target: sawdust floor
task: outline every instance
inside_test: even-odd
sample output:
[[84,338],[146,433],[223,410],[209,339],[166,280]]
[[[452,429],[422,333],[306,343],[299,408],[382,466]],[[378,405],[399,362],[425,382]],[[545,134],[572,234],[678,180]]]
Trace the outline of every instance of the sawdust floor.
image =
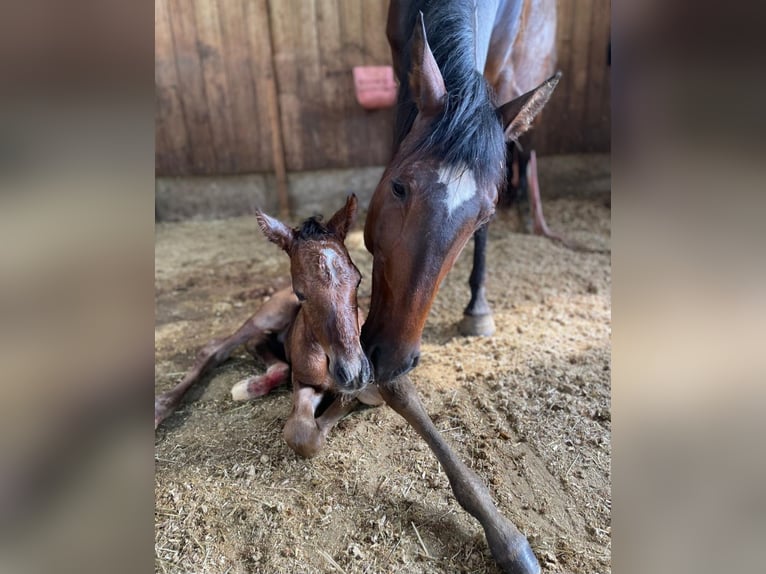
[[[235,381],[265,369],[242,350],[190,392],[180,409],[156,432],[156,572],[265,573],[439,573],[448,572],[497,573],[479,525],[459,507],[435,458],[413,430],[388,407],[357,411],[339,423],[322,454],[312,460],[298,458],[280,436],[291,403],[287,386],[251,403],[233,403],[228,392]],[[610,255],[575,253],[543,239],[518,233],[515,212],[500,212],[490,229],[488,293],[498,330],[493,338],[462,338],[455,328],[468,297],[467,280],[472,249],[470,244],[446,279],[432,309],[424,335],[421,363],[411,375],[438,427],[460,455],[488,483],[500,510],[526,533],[546,572],[611,572],[610,368],[611,276]],[[159,392],[172,386],[192,364],[196,351],[211,338],[234,331],[271,291],[287,283],[288,258],[262,237],[251,217],[221,221],[158,224],[156,232],[156,387]],[[546,202],[546,215],[552,227],[593,247],[610,248],[611,214],[608,195],[582,199],[562,198]],[[363,245],[360,220],[346,242],[365,278],[359,291],[362,306],[369,302],[371,259]]]

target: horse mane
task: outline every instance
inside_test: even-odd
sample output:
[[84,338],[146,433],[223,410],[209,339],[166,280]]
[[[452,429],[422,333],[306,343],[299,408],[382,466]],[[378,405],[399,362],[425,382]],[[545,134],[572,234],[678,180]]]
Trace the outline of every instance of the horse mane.
[[[423,11],[428,41],[443,78],[447,92],[446,108],[435,118],[428,134],[415,144],[416,150],[435,154],[451,166],[470,166],[474,171],[475,176],[483,185],[500,183],[504,172],[506,148],[504,135],[493,100],[491,87],[476,67],[473,3],[457,0],[420,0],[408,4],[407,22],[412,22],[408,29],[414,29],[419,11]],[[395,128],[395,149],[400,144],[412,128],[417,112],[407,79],[400,78]],[[409,73],[411,66],[411,37],[402,53],[404,60],[402,68]]]
[[305,220],[300,226],[295,229],[296,235],[296,239],[303,240],[321,239],[332,235],[331,233],[321,221],[322,216],[316,215]]

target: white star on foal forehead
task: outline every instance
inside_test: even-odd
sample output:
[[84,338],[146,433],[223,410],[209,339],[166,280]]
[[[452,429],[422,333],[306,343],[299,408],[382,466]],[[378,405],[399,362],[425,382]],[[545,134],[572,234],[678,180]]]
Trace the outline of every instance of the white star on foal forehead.
[[475,195],[477,189],[477,185],[472,170],[464,165],[459,166],[441,166],[438,170],[438,181],[446,186],[447,190],[444,200],[449,215]]
[[339,280],[338,271],[342,268],[340,257],[336,250],[328,247],[321,250],[322,260],[323,266],[327,272],[332,283],[337,283]]

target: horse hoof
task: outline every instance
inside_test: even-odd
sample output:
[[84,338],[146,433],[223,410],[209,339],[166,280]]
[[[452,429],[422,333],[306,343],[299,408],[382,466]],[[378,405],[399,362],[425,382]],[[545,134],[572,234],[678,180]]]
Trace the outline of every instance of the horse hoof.
[[503,535],[497,540],[488,532],[487,540],[490,546],[490,550],[498,565],[504,574],[540,574],[541,568],[537,559],[527,539],[516,530],[516,535],[512,536],[510,540]]
[[514,561],[510,564],[506,565],[501,565],[504,573],[509,574],[540,574],[541,568],[538,561],[528,543],[525,548],[521,549],[518,554],[514,557]]
[[490,336],[494,334],[495,330],[495,323],[491,314],[486,314],[484,315],[465,315],[459,324],[458,327],[460,334],[464,336]]

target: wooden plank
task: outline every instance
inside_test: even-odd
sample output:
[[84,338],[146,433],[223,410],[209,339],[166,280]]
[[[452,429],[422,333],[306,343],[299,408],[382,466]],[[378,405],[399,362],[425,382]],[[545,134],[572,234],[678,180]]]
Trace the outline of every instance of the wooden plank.
[[317,29],[318,52],[321,77],[320,88],[321,102],[324,112],[320,128],[322,140],[321,157],[314,158],[314,163],[329,165],[349,165],[349,143],[345,133],[348,104],[347,84],[344,77],[349,71],[343,64],[340,13],[340,8],[337,0],[316,0]]
[[[387,110],[379,110],[368,112],[361,112],[357,117],[367,125],[367,132],[366,145],[356,147],[360,152],[364,150],[365,154],[356,158],[356,165],[381,165],[387,163],[390,158],[393,136],[394,112],[392,108]],[[390,50],[385,32],[388,9],[388,3],[384,0],[375,2],[363,2],[363,15],[364,65],[392,65]]]
[[204,80],[199,52],[197,48],[197,34],[194,7],[190,0],[168,0],[168,9],[176,57],[179,91],[189,141],[192,172],[199,174],[215,173],[217,163],[212,141],[212,132]]
[[215,173],[236,173],[236,150],[234,144],[233,128],[224,59],[222,55],[222,37],[217,4],[214,0],[193,0],[194,11],[197,34],[196,45],[199,56],[205,91],[205,100],[207,104],[212,142],[216,155]]
[[[289,170],[317,169],[383,164],[387,158],[390,146],[391,112],[366,112],[357,104],[354,95],[351,68],[371,60],[378,64],[387,64],[390,59],[385,38],[385,0],[363,2],[346,0],[315,0],[311,2],[290,0],[286,2],[272,2],[270,12],[275,44],[274,50],[287,166]],[[371,17],[365,25],[365,12]],[[374,54],[383,51],[383,57]]]
[[364,62],[365,65],[376,65],[387,64],[391,62],[390,50],[385,32],[388,10],[388,2],[385,0],[363,2],[363,14]]
[[371,155],[371,148],[378,137],[370,120],[373,114],[366,112],[355,100],[352,71],[353,67],[371,62],[365,60],[366,56],[364,21],[364,11],[371,2],[354,2],[347,0],[339,0],[338,5],[339,18],[337,32],[339,49],[332,64],[327,64],[328,69],[333,68],[332,82],[335,86],[334,90],[340,106],[337,113],[339,120],[336,130],[338,139],[342,139],[345,153],[345,164],[349,166],[371,165],[375,160]]
[[553,153],[560,147],[561,134],[566,128],[567,120],[564,116],[566,107],[568,87],[570,79],[569,66],[570,38],[566,24],[571,13],[571,0],[557,0],[556,55],[557,53],[556,69],[562,71],[563,75],[553,95],[543,111],[543,115],[540,119],[539,125],[535,127],[532,134],[533,144],[538,154],[543,155]]
[[594,4],[594,10],[591,25],[588,65],[587,108],[584,123],[584,146],[586,151],[596,151],[601,152],[608,151],[610,147],[610,106],[608,86],[610,73],[607,63],[607,52],[610,30],[610,5],[609,0],[597,0]]
[[246,51],[249,68],[247,75],[250,79],[249,84],[252,89],[252,94],[258,96],[257,114],[251,120],[247,127],[254,125],[257,131],[255,141],[251,138],[250,143],[254,144],[260,141],[261,161],[269,165],[275,173],[280,213],[281,218],[287,217],[289,212],[286,171],[284,158],[283,139],[279,121],[280,111],[277,99],[277,91],[273,57],[273,43],[270,26],[270,9],[268,0],[245,1],[244,16],[246,35],[243,45],[247,47]]
[[167,9],[167,0],[156,0],[155,5],[155,131],[155,171],[157,175],[181,175],[190,173],[189,144],[178,89],[178,81],[172,37]]
[[268,36],[268,15],[264,0],[253,2],[246,0],[218,0],[218,8],[222,33],[223,58],[233,121],[233,139],[230,152],[235,159],[235,173],[268,172],[274,170],[272,144],[268,133],[269,111],[267,101],[268,80],[271,75],[271,51]]
[[317,105],[320,76],[317,49],[315,5],[313,0],[280,0],[269,2],[269,12],[272,34],[276,78],[278,90],[282,132],[284,137],[285,162],[288,170],[297,171],[311,168],[310,156],[313,148],[321,145],[318,134],[322,111],[321,106]]
[[588,100],[589,86],[593,70],[590,59],[592,52],[591,47],[593,43],[592,25],[599,0],[587,0],[588,8],[577,21],[575,32],[575,41],[578,46],[574,54],[577,59],[576,63],[578,67],[576,76],[577,104],[577,116],[578,131],[575,145],[575,149],[590,151],[589,146],[590,145],[587,131],[588,119]]

